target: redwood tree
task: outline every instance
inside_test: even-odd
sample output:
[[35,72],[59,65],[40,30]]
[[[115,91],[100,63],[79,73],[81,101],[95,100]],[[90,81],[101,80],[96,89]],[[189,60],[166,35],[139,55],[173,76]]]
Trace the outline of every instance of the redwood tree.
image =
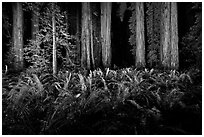
[[19,71],[23,69],[23,64],[24,66],[23,59],[23,14],[22,3],[18,2],[17,3],[13,3],[12,7],[13,9],[13,46],[14,56],[15,54],[14,59],[14,69],[17,71]]
[[144,27],[144,6],[143,2],[137,2],[135,6],[136,18],[136,51],[135,49],[136,55],[135,53],[136,57],[135,62],[136,67],[145,67],[145,44]]
[[177,5],[176,3],[164,2],[163,5],[161,13],[162,13],[161,26],[161,61],[164,68],[173,69],[178,69],[179,65],[178,54],[178,34],[177,15]]
[[178,45],[178,27],[177,12],[177,4],[176,2],[172,2],[171,5],[171,68],[176,69],[180,68],[179,67],[179,60]]
[[111,17],[112,3],[110,2],[104,2],[106,3],[101,3],[101,36],[102,52],[102,62],[104,67],[110,67],[111,65]]
[[162,13],[161,20],[161,24],[162,22],[161,27],[161,59],[162,65],[166,68],[170,68],[170,3],[168,2],[164,2],[163,5],[161,13]]
[[95,63],[95,68],[100,66],[102,63],[102,54],[101,47],[102,49],[101,44],[101,20],[100,20],[101,18],[100,14],[101,12],[100,7],[100,3],[94,2],[95,3],[91,3],[92,17],[91,15],[92,19],[92,23],[93,37],[93,55]]
[[89,69],[91,68],[91,64],[93,67],[95,63],[94,64],[93,51],[93,33],[92,35],[93,30],[91,14],[91,7],[89,2],[83,2],[82,5],[82,27],[81,42],[81,66],[86,68]]

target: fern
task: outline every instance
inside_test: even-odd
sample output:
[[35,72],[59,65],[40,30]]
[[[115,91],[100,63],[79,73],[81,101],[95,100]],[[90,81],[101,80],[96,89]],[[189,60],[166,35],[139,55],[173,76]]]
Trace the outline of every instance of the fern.
[[[129,68],[119,70],[115,70],[107,69],[103,71],[99,69],[98,70],[90,71],[89,75],[65,71],[66,72],[59,72],[55,77],[51,74],[43,74],[39,77],[37,74],[23,73],[21,76],[17,77],[15,83],[10,91],[4,86],[7,93],[3,95],[3,117],[4,121],[12,120],[6,126],[11,126],[13,121],[13,128],[15,128],[19,125],[29,130],[29,132],[33,134],[37,133],[44,134],[60,134],[64,128],[70,128],[76,124],[86,126],[95,130],[98,132],[103,129],[108,130],[112,127],[119,128],[129,125],[138,127],[135,132],[137,131],[137,134],[150,133],[147,130],[155,131],[150,127],[161,120],[164,112],[172,109],[180,103],[184,109],[186,105],[183,100],[188,90],[186,86],[193,82],[189,72],[183,73],[173,70],[163,72],[155,69],[147,70],[149,69],[140,70]],[[113,121],[108,127],[97,127],[102,124],[104,119],[110,121],[110,117]],[[39,126],[40,127],[35,131],[36,126],[36,121]],[[114,121],[118,121],[123,125],[118,125]],[[13,82],[5,78],[4,81]],[[86,119],[89,115],[91,118]],[[130,120],[131,124],[127,122]],[[108,131],[103,131],[107,133]]]

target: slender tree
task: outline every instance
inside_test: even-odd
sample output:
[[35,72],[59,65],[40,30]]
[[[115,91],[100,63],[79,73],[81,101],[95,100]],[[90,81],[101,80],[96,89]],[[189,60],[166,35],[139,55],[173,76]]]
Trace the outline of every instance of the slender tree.
[[36,38],[36,34],[38,33],[39,29],[39,13],[37,5],[36,7],[32,12],[32,25],[31,30],[32,28],[31,32],[32,30],[32,39],[35,40]]
[[135,63],[136,67],[145,67],[145,46],[144,25],[144,6],[142,2],[137,2],[136,5],[135,9],[136,13],[136,49],[135,53],[136,51],[136,56]]
[[111,65],[111,17],[112,3],[110,2],[104,2],[106,3],[101,3],[101,36],[102,52],[102,62],[104,67],[110,67]]
[[55,37],[56,33],[56,27],[55,12],[55,3],[52,3],[52,22],[53,36],[53,74],[56,74],[57,72],[57,58],[56,43],[56,35]]
[[17,3],[13,3],[13,7],[12,5],[13,11],[13,47],[14,51],[13,49],[15,55],[14,60],[14,69],[17,71],[19,71],[23,69],[23,64],[24,66],[23,59],[23,16],[22,3],[18,2]]

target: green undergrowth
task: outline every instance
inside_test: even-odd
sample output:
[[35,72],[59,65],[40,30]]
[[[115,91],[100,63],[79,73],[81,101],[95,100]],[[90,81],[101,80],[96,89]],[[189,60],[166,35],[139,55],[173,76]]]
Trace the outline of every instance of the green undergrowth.
[[2,120],[3,134],[92,134],[99,135],[122,134],[165,134],[201,134],[202,120],[202,89],[201,81],[199,85],[198,80],[201,72],[195,70],[182,73],[174,70],[165,71],[150,69],[140,70],[129,68],[114,70],[108,68],[103,71],[99,69],[87,72],[81,71],[76,72],[66,71],[60,71],[55,76],[49,73],[38,74],[30,71],[24,72],[17,76],[3,74],[2,81],[2,114],[3,118]]

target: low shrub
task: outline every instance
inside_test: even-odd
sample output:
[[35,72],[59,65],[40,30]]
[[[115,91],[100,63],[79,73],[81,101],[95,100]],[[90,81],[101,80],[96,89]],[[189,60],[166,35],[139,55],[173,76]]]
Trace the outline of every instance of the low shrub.
[[[201,99],[198,94],[194,94],[194,92],[190,91],[195,84],[193,78],[193,73],[188,72],[184,73],[180,73],[176,71],[163,71],[151,69],[139,70],[130,68],[126,68],[118,70],[111,70],[108,68],[103,71],[99,69],[89,72],[88,75],[82,71],[77,72],[61,71],[55,76],[50,73],[36,74],[29,71],[23,73],[19,76],[13,77],[6,75],[3,78],[3,125],[3,134],[202,134],[198,120],[201,116]],[[197,121],[197,131],[190,128],[192,122],[187,123],[189,117],[181,118],[188,113]],[[199,92],[202,91],[197,85]],[[191,105],[187,101],[192,101]]]

